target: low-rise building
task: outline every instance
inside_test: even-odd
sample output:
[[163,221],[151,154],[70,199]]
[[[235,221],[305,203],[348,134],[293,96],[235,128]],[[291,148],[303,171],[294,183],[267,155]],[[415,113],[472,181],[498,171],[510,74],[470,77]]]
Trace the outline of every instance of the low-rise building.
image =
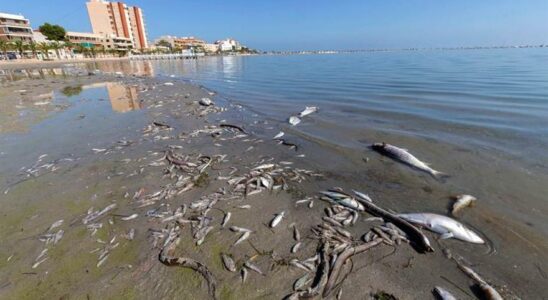
[[78,44],[84,47],[89,48],[103,48],[106,50],[114,50],[127,51],[131,50],[133,44],[131,38],[120,37],[113,35],[105,35],[92,33],[74,32],[67,32],[66,35],[67,40],[74,44]]
[[224,52],[235,51],[240,51],[242,48],[241,44],[237,41],[233,39],[229,38],[224,40],[219,40],[214,43],[220,46],[219,47],[220,51]]
[[31,27],[28,19],[21,15],[9,14],[0,12],[0,40],[10,41],[21,40],[25,42],[33,42],[33,31]]
[[192,37],[180,37],[176,38],[173,40],[175,49],[176,48],[185,49],[188,49],[194,47],[201,47],[203,48],[206,43],[205,41],[191,36]]
[[215,53],[219,51],[219,45],[217,44],[211,44],[207,43],[209,44],[204,44],[204,46],[203,46],[206,53]]

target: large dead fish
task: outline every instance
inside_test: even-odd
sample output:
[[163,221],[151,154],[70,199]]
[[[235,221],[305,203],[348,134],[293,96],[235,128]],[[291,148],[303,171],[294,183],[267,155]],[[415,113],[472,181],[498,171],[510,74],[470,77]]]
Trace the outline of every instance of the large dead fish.
[[301,119],[299,117],[295,116],[291,116],[288,120],[289,123],[294,126],[300,123],[301,121]]
[[449,176],[441,172],[435,170],[430,167],[425,163],[418,159],[407,151],[407,149],[400,148],[383,142],[384,143],[375,143],[371,146],[373,150],[378,152],[391,158],[406,164],[417,169],[427,173],[431,175],[436,178],[446,177]]
[[437,286],[434,288],[434,292],[439,296],[440,300],[457,300],[457,298],[450,293],[450,292],[443,288],[438,286]]
[[313,106],[311,107],[305,107],[305,109],[301,112],[300,112],[299,116],[302,117],[306,116],[307,115],[311,114],[317,111],[318,111],[318,107]]
[[452,207],[452,212],[451,210],[452,215],[456,215],[456,213],[465,207],[474,205],[475,201],[477,200],[474,196],[468,195],[459,195],[455,197],[456,201],[454,203]]
[[398,216],[412,223],[421,225],[436,233],[441,234],[441,239],[454,238],[473,243],[481,244],[486,243],[478,234],[464,226],[463,224],[451,218],[441,215],[430,213],[412,213],[410,214],[398,214]]

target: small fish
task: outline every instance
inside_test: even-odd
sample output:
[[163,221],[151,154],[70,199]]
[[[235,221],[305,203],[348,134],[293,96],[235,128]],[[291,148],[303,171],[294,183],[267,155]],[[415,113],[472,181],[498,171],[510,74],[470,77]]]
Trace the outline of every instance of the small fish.
[[277,226],[282,220],[285,215],[285,211],[281,211],[283,212],[276,214],[276,216],[272,219],[270,223],[270,227],[273,228]]
[[199,102],[200,105],[206,106],[210,106],[214,103],[213,102],[211,99],[207,98],[202,98]]
[[120,220],[126,221],[134,219],[138,217],[138,214],[136,213],[129,216],[120,218],[122,219]]
[[248,273],[247,268],[242,268],[241,270],[242,284],[243,282],[244,284],[247,279]]
[[64,229],[63,231],[62,229],[58,231],[55,235],[53,239],[53,243],[56,244],[60,241],[64,234]]
[[300,112],[299,116],[302,117],[306,116],[307,115],[311,114],[318,111],[318,107],[311,106],[313,107],[305,107],[305,109],[301,112]]
[[452,294],[442,287],[437,286],[434,288],[434,292],[439,296],[440,300],[457,300],[457,298],[452,295]]
[[299,117],[295,116],[291,116],[288,121],[290,124],[294,126],[299,124],[301,121],[301,119]]
[[48,258],[49,257],[44,257],[44,258],[34,263],[32,267],[34,269],[38,267],[41,263],[45,262]]
[[238,206],[237,207],[237,208],[244,209],[250,209],[251,207],[251,205],[240,205]]
[[245,267],[251,270],[256,272],[261,275],[265,275],[257,266],[248,261],[244,263],[244,267]]
[[305,275],[299,278],[294,282],[293,287],[294,290],[298,290],[303,287],[306,283],[310,281],[309,279],[309,275],[307,272]]
[[282,131],[281,131],[272,138],[273,139],[275,140],[280,138],[284,136],[286,134]]
[[259,170],[271,169],[275,167],[275,164],[269,163],[270,164],[265,164],[257,166],[258,167],[253,168],[253,170],[257,170],[261,171]]
[[458,267],[466,274],[475,281],[477,282],[485,297],[485,299],[492,300],[503,300],[502,296],[491,286],[478,274],[475,271],[459,262],[460,261],[456,260],[457,262]]
[[226,223],[227,224],[231,217],[231,212],[227,212],[224,217],[221,224],[221,227],[225,227]]
[[384,143],[375,143],[371,146],[373,150],[378,152],[391,158],[401,162],[429,174],[436,178],[447,177],[447,175],[441,172],[435,170],[430,167],[425,163],[421,161],[407,151],[407,149],[400,148],[383,142]]
[[232,272],[236,272],[236,266],[234,261],[229,255],[222,253],[221,256],[224,266],[228,271]]
[[164,85],[167,86],[172,86],[175,85],[171,82],[165,82]]
[[300,249],[301,243],[302,242],[297,242],[291,249],[291,253],[295,253]]
[[48,229],[48,231],[52,231],[51,230],[58,227],[62,225],[64,221],[62,218],[61,220],[59,220],[53,223]]
[[459,195],[455,197],[456,201],[454,203],[452,207],[452,212],[451,210],[452,215],[454,215],[463,208],[469,206],[473,206],[476,200],[477,200],[474,196],[463,194],[465,195]]
[[294,226],[294,229],[293,236],[296,241],[300,241],[301,238],[300,233],[296,226]]
[[100,259],[96,266],[98,268],[105,263],[105,262],[109,256],[111,254],[108,254],[106,255]]
[[108,149],[100,148],[94,148],[91,150],[95,153],[101,153],[106,151]]
[[231,231],[236,232],[252,232],[252,230],[246,228],[235,226],[231,226],[230,229]]
[[473,243],[481,244],[486,243],[478,234],[464,226],[463,224],[451,218],[441,215],[430,213],[412,213],[410,214],[398,214],[398,216],[412,223],[415,223],[423,226],[434,232],[441,234],[441,239],[454,238]]
[[239,244],[249,238],[249,237],[251,233],[252,232],[244,232],[240,237],[234,244],[234,246],[238,245]]

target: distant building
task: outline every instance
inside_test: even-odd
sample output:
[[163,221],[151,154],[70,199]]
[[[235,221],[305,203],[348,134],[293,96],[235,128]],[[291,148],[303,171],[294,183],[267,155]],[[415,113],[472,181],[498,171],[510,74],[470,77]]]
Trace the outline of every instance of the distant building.
[[204,46],[203,46],[207,54],[208,53],[215,53],[219,51],[219,45],[215,44],[204,44]]
[[9,14],[0,12],[0,40],[10,41],[21,40],[25,42],[33,42],[33,31],[31,27],[28,19],[21,15]]
[[123,37],[119,37],[114,35],[105,35],[92,33],[72,32],[66,32],[66,39],[72,43],[80,45],[87,48],[103,48],[106,50],[113,50],[126,51],[132,49],[132,43],[131,39]]
[[214,43],[220,46],[219,47],[220,51],[224,52],[233,51],[240,51],[242,48],[241,44],[237,41],[229,38],[224,40],[219,40]]
[[185,49],[189,49],[193,47],[203,47],[206,43],[205,41],[191,36],[192,37],[179,37],[174,39],[174,44],[175,48]]
[[110,2],[102,0],[91,0],[86,3],[89,17],[92,27],[93,33],[104,35],[130,39],[134,49],[144,49],[148,47],[145,25],[142,10],[135,6],[131,7],[121,2]]
[[37,30],[33,30],[33,38],[34,42],[39,43],[50,43],[53,41],[49,41],[46,36],[44,36],[41,32]]

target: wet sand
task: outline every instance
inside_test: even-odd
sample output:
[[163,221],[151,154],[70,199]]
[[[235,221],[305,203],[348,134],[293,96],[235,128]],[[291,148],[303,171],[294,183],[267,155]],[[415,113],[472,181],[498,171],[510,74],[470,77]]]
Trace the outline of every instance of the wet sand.
[[[236,175],[244,174],[262,163],[290,161],[289,168],[309,170],[324,176],[307,176],[301,181],[290,181],[286,191],[264,191],[258,194],[217,202],[208,212],[213,229],[198,247],[189,226],[182,226],[181,237],[176,253],[198,260],[207,266],[217,278],[219,299],[279,299],[291,293],[293,282],[306,272],[287,264],[291,258],[305,259],[315,255],[319,244],[311,232],[311,227],[321,223],[327,203],[318,199],[318,192],[335,186],[367,192],[378,205],[400,212],[414,211],[417,206],[424,207],[421,199],[439,199],[438,203],[428,203],[432,211],[446,213],[450,194],[460,192],[455,186],[416,173],[371,151],[358,154],[339,148],[327,147],[284,126],[287,140],[298,145],[298,152],[271,139],[281,127],[201,87],[173,80],[98,73],[91,76],[84,72],[65,76],[4,82],[1,90],[0,105],[10,108],[2,117],[2,144],[0,148],[0,198],[2,217],[0,224],[0,298],[12,299],[60,298],[67,299],[209,299],[203,277],[188,269],[164,266],[158,258],[165,237],[154,242],[154,231],[171,228],[160,218],[145,216],[150,209],[169,213],[228,186],[225,177],[236,168]],[[437,235],[426,232],[437,252],[421,255],[406,243],[396,247],[381,245],[352,258],[351,271],[342,284],[342,299],[373,298],[383,291],[399,299],[433,299],[432,289],[437,285],[445,287],[460,299],[475,299],[472,283],[443,253],[444,248],[461,257],[507,298],[539,299],[545,297],[547,246],[543,235],[538,235],[521,224],[510,224],[491,210],[481,206],[465,209],[460,220],[477,229],[490,241],[488,246],[468,244],[457,240],[436,240]],[[224,159],[213,164],[190,190],[144,207],[140,201],[176,182],[163,155],[169,150],[189,157],[227,155]],[[251,271],[246,282],[242,284],[240,274],[225,271],[220,253],[230,253],[239,267],[248,259],[261,268],[265,277]],[[219,225],[226,211],[233,213],[229,224],[254,230],[248,241],[233,246],[239,235]],[[82,223],[90,208],[100,210],[114,203],[116,208],[94,221],[103,225],[95,233]],[[242,138],[237,130],[223,130],[217,137],[208,132],[191,135],[197,130],[222,123],[240,125],[250,134]],[[356,243],[375,223],[364,221],[369,215],[363,214],[355,225],[344,228],[352,233]],[[56,220],[65,221],[51,232],[65,231],[57,245],[38,240]],[[289,253],[295,242],[291,223],[300,229],[303,245],[297,253]],[[205,108],[197,103],[203,97],[215,101],[215,110],[201,116]],[[109,91],[122,85],[123,107],[118,106]],[[274,215],[285,210],[286,216],[275,229],[268,226]],[[99,253],[106,248],[110,249],[108,258],[97,268]],[[46,247],[48,259],[35,268],[36,259]],[[295,203],[306,197],[313,197],[314,205]],[[381,136],[375,132],[365,132],[368,141]],[[131,241],[122,236],[135,229],[135,238]],[[136,213],[139,217],[126,221],[121,219]],[[71,91],[68,87],[82,87],[83,92]],[[153,122],[169,125],[170,130],[157,126]],[[37,97],[53,91],[51,98]],[[240,209],[239,205],[250,205],[251,209]],[[521,247],[504,247],[519,242]],[[391,136],[381,135],[389,143]]]

